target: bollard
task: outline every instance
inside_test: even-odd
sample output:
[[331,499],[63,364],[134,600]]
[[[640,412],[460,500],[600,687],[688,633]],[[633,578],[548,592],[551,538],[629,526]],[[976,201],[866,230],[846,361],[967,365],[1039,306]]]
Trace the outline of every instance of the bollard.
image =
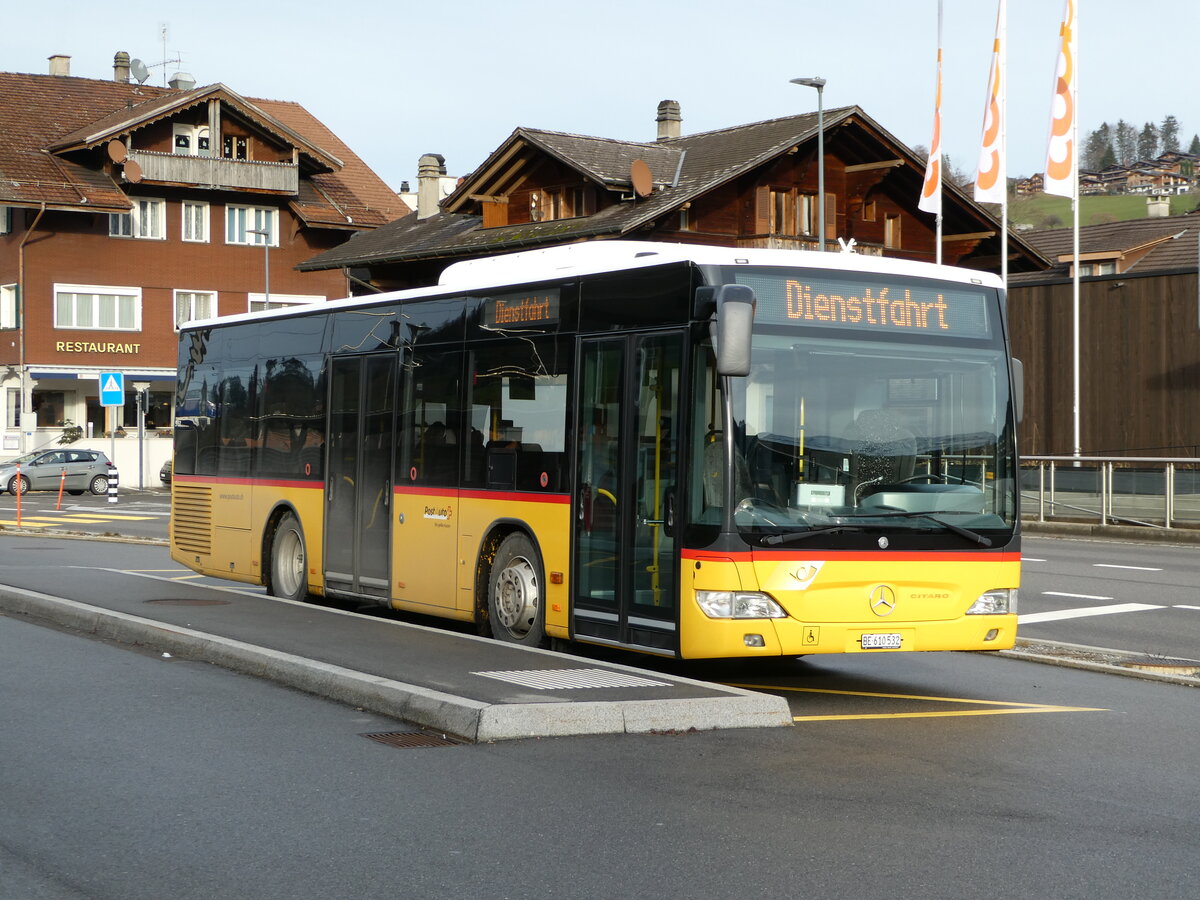
[[112,504],[118,502],[118,492],[119,474],[117,468],[111,467],[108,473],[108,503]]
[[61,510],[62,496],[65,484],[65,478],[66,470],[64,468],[60,470],[60,483],[58,491],[56,510]]

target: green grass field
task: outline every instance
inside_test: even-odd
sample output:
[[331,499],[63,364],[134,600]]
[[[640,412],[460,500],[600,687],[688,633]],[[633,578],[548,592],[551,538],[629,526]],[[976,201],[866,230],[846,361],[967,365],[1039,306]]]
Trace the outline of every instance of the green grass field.
[[[1010,224],[1027,224],[1039,229],[1069,227],[1072,221],[1071,198],[1043,194],[1016,197],[1009,205]],[[1082,198],[1080,210],[1080,225],[1091,225],[1145,218],[1147,208],[1145,196],[1121,195],[1117,196],[1086,196]],[[1180,215],[1191,211],[1200,206],[1200,195],[1194,193],[1171,196],[1170,215]]]

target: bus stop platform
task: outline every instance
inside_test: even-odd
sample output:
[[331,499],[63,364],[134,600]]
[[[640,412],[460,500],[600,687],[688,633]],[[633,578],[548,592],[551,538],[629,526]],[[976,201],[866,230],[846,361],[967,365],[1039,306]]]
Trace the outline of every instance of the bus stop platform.
[[289,602],[247,590],[144,578],[111,569],[67,566],[60,570],[55,597],[16,586],[0,586],[0,610],[176,657],[207,662],[474,742],[566,735],[661,732],[792,725],[792,717],[783,698],[557,652],[525,648],[475,636],[304,603]]

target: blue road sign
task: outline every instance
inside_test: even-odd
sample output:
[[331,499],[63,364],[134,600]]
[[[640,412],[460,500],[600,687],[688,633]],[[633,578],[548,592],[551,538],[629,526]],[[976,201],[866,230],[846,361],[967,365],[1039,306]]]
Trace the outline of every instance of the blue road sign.
[[101,406],[123,406],[125,401],[124,372],[101,372],[99,378]]

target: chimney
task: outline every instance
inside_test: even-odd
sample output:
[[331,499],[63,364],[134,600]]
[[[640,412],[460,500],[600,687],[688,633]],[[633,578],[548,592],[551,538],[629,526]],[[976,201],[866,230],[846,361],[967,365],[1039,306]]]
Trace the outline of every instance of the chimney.
[[439,154],[425,154],[420,157],[418,166],[417,213],[418,219],[424,219],[433,216],[439,211],[440,191],[440,178],[446,175],[445,158]]
[[1147,205],[1147,218],[1166,217],[1170,217],[1170,197],[1166,195],[1151,195],[1146,197]]
[[70,55],[56,54],[49,57],[49,74],[53,76],[70,76]]
[[658,104],[656,121],[657,125],[657,141],[663,141],[681,137],[681,110],[679,102],[672,100],[663,100]]
[[177,72],[168,80],[168,84],[173,90],[187,91],[192,90],[196,84],[194,77],[188,73],[182,72]]
[[128,83],[130,74],[130,55],[125,51],[119,51],[114,55],[113,72],[113,81],[120,83]]

